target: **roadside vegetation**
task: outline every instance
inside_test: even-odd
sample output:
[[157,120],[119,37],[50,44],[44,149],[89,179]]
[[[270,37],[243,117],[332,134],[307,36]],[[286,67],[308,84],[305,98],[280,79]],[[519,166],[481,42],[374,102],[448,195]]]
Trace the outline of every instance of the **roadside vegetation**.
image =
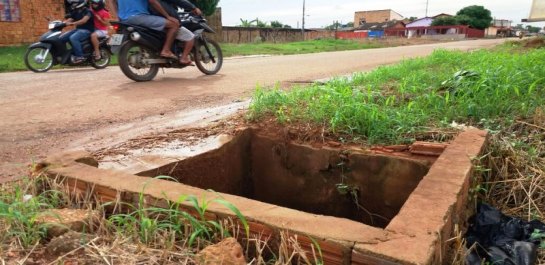
[[[373,145],[408,143],[417,140],[446,141],[465,126],[472,126],[487,130],[491,133],[488,149],[481,159],[479,167],[475,175],[476,182],[473,190],[476,201],[486,202],[498,208],[508,215],[529,221],[535,219],[545,221],[545,73],[542,61],[545,60],[545,41],[541,39],[532,39],[522,42],[510,42],[491,50],[481,50],[468,53],[453,51],[437,51],[425,58],[408,60],[396,65],[381,67],[372,72],[357,74],[349,78],[338,78],[327,83],[295,88],[290,90],[257,88],[249,114],[250,119],[257,121],[273,119],[284,126],[298,128],[317,128],[315,137],[306,135],[304,139],[345,141]],[[545,264],[545,244],[541,244],[538,264]],[[464,251],[460,247],[456,263],[464,265]]]
[[[418,140],[445,141],[451,139],[464,126],[473,126],[490,131],[489,146],[480,160],[475,175],[476,182],[472,190],[475,199],[489,203],[500,209],[506,214],[524,219],[545,221],[545,70],[545,41],[539,39],[523,42],[511,42],[490,50],[480,50],[469,53],[453,51],[436,51],[430,57],[408,60],[396,65],[381,67],[372,72],[356,74],[349,78],[338,78],[331,81],[287,90],[258,88],[248,114],[250,119],[256,122],[273,120],[283,126],[292,127],[303,126],[317,132],[313,139],[327,138],[343,142],[356,142],[364,145],[406,143]],[[272,249],[258,238],[248,237],[246,220],[234,206],[219,197],[206,199],[189,197],[182,197],[165,209],[146,206],[142,195],[137,205],[101,205],[93,198],[80,198],[63,189],[58,183],[39,175],[18,182],[0,186],[0,263],[69,264],[74,261],[87,260],[92,264],[134,264],[141,263],[182,264],[194,262],[196,252],[231,235],[242,242],[247,260],[255,264],[286,264],[293,262],[300,264],[322,264],[319,246],[311,253],[305,253],[294,239],[284,235],[280,240],[280,247]],[[98,213],[98,222],[89,231],[91,236],[80,248],[61,256],[50,256],[45,249],[49,240],[46,226],[39,222],[39,216],[54,208],[77,208]],[[236,218],[213,222],[204,219],[209,203],[218,203],[228,207]],[[463,264],[464,251],[461,247],[455,255],[455,264]],[[541,246],[538,264],[545,264],[545,246]],[[180,209],[181,202],[190,205],[193,215]]]
[[[65,188],[60,181],[50,179],[42,174],[5,185],[0,187],[0,264],[81,264],[82,260],[86,264],[194,264],[199,257],[197,253],[207,246],[233,236],[243,243],[245,257],[252,257],[252,264],[288,264],[295,260],[300,264],[322,264],[318,245],[314,255],[305,253],[295,239],[285,234],[281,235],[279,248],[275,250],[269,249],[266,243],[257,237],[249,236],[249,226],[244,217],[235,206],[218,196],[214,198],[197,198],[193,196],[181,196],[176,202],[171,202],[164,208],[148,206],[142,191],[135,205],[106,203],[101,205],[96,198],[82,197]],[[52,223],[63,220],[51,209],[67,209],[81,209],[88,215],[84,234],[70,232],[65,234],[56,241],[49,232],[50,228],[56,230],[66,228],[62,226],[52,227]],[[236,218],[213,221],[206,219],[207,209],[212,204],[220,204],[230,210]]]
[[254,96],[249,115],[255,119],[273,114],[280,123],[312,123],[333,134],[349,135],[351,141],[362,140],[370,144],[388,144],[405,143],[435,135],[439,135],[443,132],[448,136],[454,129],[452,123],[463,124],[497,131],[517,120],[526,120],[532,116],[538,107],[544,106],[545,98],[536,95],[542,94],[545,83],[545,69],[540,62],[545,60],[545,52],[542,48],[523,52],[514,52],[513,43],[493,50],[480,50],[469,53],[457,51],[440,50],[425,58],[407,60],[397,65],[380,67],[372,72],[356,74],[347,78],[338,78],[324,84],[318,84],[286,91],[278,89],[268,90],[259,88]]

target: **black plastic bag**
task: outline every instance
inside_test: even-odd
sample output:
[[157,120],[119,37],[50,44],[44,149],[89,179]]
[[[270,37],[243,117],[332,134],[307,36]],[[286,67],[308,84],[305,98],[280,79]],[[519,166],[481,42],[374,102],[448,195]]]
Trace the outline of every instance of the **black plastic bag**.
[[466,258],[466,264],[471,265],[480,265],[485,260],[497,265],[535,265],[537,258],[537,249],[540,244],[542,237],[535,237],[536,232],[545,234],[545,224],[539,221],[535,220],[528,222],[515,218],[506,216],[496,209],[486,204],[480,204],[476,215],[471,218],[469,228],[466,235],[467,247],[473,250]]

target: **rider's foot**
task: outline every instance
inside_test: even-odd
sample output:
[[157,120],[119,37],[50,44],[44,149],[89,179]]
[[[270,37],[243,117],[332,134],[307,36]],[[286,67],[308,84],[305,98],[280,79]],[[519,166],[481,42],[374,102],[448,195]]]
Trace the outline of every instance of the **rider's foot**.
[[94,55],[94,59],[97,61],[101,59],[100,51],[99,53],[96,53],[95,51]]
[[174,59],[178,59],[178,57],[172,53],[166,53],[162,52],[161,51],[160,56],[164,58]]
[[185,66],[194,66],[194,65],[190,59],[188,58],[184,58],[180,59],[179,63]]
[[76,64],[83,62],[85,59],[85,57],[82,57],[74,56],[72,60],[73,63]]

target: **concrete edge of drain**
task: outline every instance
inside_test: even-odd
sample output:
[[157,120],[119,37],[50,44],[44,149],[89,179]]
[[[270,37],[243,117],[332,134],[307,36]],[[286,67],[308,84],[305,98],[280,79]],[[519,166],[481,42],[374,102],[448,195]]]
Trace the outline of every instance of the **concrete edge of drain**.
[[[269,224],[263,219],[271,216],[253,216],[249,212],[248,219],[256,221],[262,226],[267,226],[272,229],[285,229],[304,236],[315,236],[323,242],[332,242],[332,253],[341,250],[343,256],[351,244],[355,244],[350,259],[355,264],[372,260],[388,262],[398,262],[406,264],[433,264],[441,256],[444,246],[443,240],[452,233],[453,221],[462,209],[467,196],[465,189],[467,189],[472,165],[472,159],[480,153],[486,141],[486,132],[475,129],[471,129],[460,134],[439,158],[407,201],[398,215],[385,230],[370,227],[351,221],[335,220],[338,228],[344,224],[350,224],[350,228],[358,228],[359,232],[375,235],[358,240],[346,240],[339,238],[338,234],[328,235],[323,231],[317,231],[315,226],[309,225],[308,220],[298,220],[301,229],[295,228],[293,223],[280,221],[275,224]],[[94,187],[98,184],[91,180],[95,179],[102,183],[109,192],[130,192],[130,190],[120,186],[107,184],[112,178],[104,175],[115,175],[123,177],[124,182],[138,183],[148,185],[150,180],[127,181],[126,178],[139,177],[122,173],[100,170],[93,167],[94,163],[84,151],[53,156],[41,163],[52,177],[64,176],[74,181],[84,182],[86,187],[90,184]],[[448,193],[419,191],[430,182],[435,182],[444,185],[458,186],[458,190]],[[461,171],[456,173],[455,180],[442,178],[442,171],[446,169],[455,170],[452,166],[453,157],[460,164]],[[422,206],[413,203],[426,203],[444,210],[437,214],[433,213],[429,216],[422,216],[420,210]],[[233,215],[220,207],[211,207],[210,211],[215,215]],[[154,189],[157,193],[155,199],[161,200],[163,185],[157,185]],[[416,223],[422,223],[423,217],[428,218],[429,222],[419,229],[412,229]],[[203,190],[186,186],[184,190],[198,194],[203,194]],[[231,195],[223,195],[227,200],[232,199],[238,201],[247,199]],[[325,217],[308,214],[313,220],[323,221]],[[284,211],[296,211],[290,209],[272,206],[280,213]],[[137,193],[143,189],[141,185],[131,192]],[[153,184],[160,184],[161,180],[153,180]],[[354,229],[350,229],[350,234],[358,233]],[[272,213],[270,206],[266,212]],[[172,183],[166,185],[171,187]]]

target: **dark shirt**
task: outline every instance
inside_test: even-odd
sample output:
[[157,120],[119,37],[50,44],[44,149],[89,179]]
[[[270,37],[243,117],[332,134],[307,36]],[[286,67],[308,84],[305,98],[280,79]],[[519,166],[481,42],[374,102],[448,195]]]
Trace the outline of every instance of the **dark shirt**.
[[94,27],[94,21],[92,12],[87,8],[80,8],[82,9],[75,10],[70,12],[70,16],[69,17],[73,19],[74,22],[78,21],[82,19],[86,16],[89,16],[89,18],[85,24],[79,25],[75,27],[78,29],[85,29],[91,31],[89,32],[94,32],[95,28]]

